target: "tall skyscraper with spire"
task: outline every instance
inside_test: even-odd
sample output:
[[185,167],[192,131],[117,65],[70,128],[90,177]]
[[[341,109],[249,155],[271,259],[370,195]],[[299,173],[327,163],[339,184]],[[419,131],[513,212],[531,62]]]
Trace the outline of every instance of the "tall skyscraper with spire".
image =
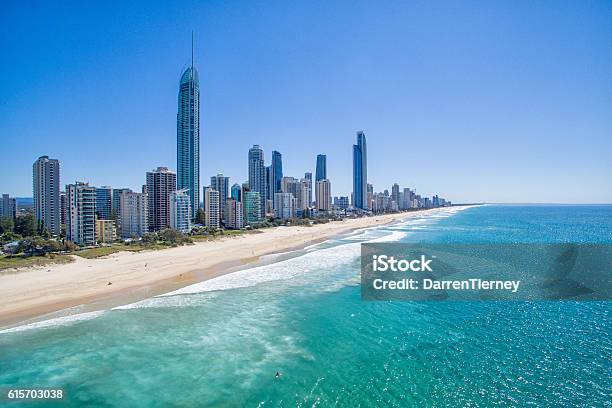
[[353,145],[353,203],[354,207],[365,210],[368,210],[367,190],[367,154],[366,137],[364,131],[357,131],[357,144]]
[[192,219],[196,216],[200,201],[200,122],[199,75],[194,65],[193,50],[193,34],[192,36],[192,49],[191,66],[184,70],[180,80],[178,99],[177,128],[177,189],[187,189],[190,200]]

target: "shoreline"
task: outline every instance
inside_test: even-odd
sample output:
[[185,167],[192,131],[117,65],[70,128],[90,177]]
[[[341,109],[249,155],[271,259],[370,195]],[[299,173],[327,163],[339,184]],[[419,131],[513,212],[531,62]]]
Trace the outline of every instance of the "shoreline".
[[381,226],[402,220],[447,211],[450,207],[439,208],[350,219],[307,227],[303,226],[276,227],[264,230],[260,233],[224,238],[216,241],[200,242],[191,245],[154,251],[132,252],[120,252],[96,259],[77,258],[71,263],[28,268],[18,273],[0,275],[0,330],[61,316],[60,313],[79,308],[79,312],[93,312],[131,303],[173,291],[192,284],[205,281],[239,270],[256,266],[263,256],[292,252],[324,241],[334,236],[348,234],[356,230]]

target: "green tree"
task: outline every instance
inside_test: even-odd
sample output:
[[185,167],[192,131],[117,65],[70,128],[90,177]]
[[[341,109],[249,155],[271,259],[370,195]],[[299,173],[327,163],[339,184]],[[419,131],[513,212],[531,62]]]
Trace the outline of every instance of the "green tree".
[[9,233],[9,232],[13,232],[14,228],[14,223],[12,219],[7,217],[0,217],[0,234]]
[[30,213],[23,216],[17,217],[14,228],[14,232],[24,237],[31,237],[36,235],[36,223],[34,219],[34,215]]

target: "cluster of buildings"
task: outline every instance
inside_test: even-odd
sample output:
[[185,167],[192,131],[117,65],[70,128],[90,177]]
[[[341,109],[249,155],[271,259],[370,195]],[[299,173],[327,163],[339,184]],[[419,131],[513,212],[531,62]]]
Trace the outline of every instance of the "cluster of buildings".
[[[138,238],[147,233],[171,228],[184,233],[189,233],[195,220],[213,229],[223,228],[238,229],[259,223],[270,217],[280,219],[311,217],[338,212],[364,214],[451,205],[439,196],[422,197],[406,187],[401,192],[398,184],[392,185],[391,192],[374,193],[372,185],[367,183],[367,155],[366,134],[361,131],[357,132],[357,142],[353,147],[353,191],[350,199],[346,196],[331,198],[332,186],[327,174],[327,158],[325,154],[317,154],[315,177],[307,171],[301,179],[283,175],[282,156],[279,151],[272,151],[270,164],[265,165],[264,150],[257,144],[248,150],[248,180],[241,184],[235,183],[230,186],[229,178],[220,173],[210,178],[210,185],[200,188],[200,109],[199,76],[193,63],[183,73],[180,80],[178,97],[176,173],[166,167],[159,167],[146,173],[145,183],[139,192],[124,188],[98,187],[77,181],[60,189],[60,161],[42,155],[33,163],[33,198],[34,216],[39,225],[53,235],[60,235],[61,225],[65,226],[66,238],[80,245],[91,245],[123,239]],[[17,214],[17,202],[4,193],[0,202],[0,215],[15,218]]]

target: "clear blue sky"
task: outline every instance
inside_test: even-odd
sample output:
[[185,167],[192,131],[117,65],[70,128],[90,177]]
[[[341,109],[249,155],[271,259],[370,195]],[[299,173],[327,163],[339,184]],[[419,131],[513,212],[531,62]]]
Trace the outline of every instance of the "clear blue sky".
[[145,172],[157,166],[176,168],[176,121],[178,82],[182,69],[189,63],[191,29],[196,35],[195,57],[201,80],[202,180],[208,185],[211,175],[221,171],[239,183],[247,179],[247,150],[254,143],[262,145],[268,161],[274,148],[283,154],[284,174],[302,178],[305,171],[314,172],[316,153],[326,153],[333,195],[351,194],[351,152],[356,130],[365,130],[368,138],[369,180],[379,192],[396,182],[428,195],[436,193],[457,201],[520,202],[612,202],[612,1],[460,1],[456,2],[394,1],[134,2],[83,2],[3,1],[0,7],[0,192],[31,197],[31,163],[43,154],[62,160],[62,185],[77,180],[136,189],[145,182]]

